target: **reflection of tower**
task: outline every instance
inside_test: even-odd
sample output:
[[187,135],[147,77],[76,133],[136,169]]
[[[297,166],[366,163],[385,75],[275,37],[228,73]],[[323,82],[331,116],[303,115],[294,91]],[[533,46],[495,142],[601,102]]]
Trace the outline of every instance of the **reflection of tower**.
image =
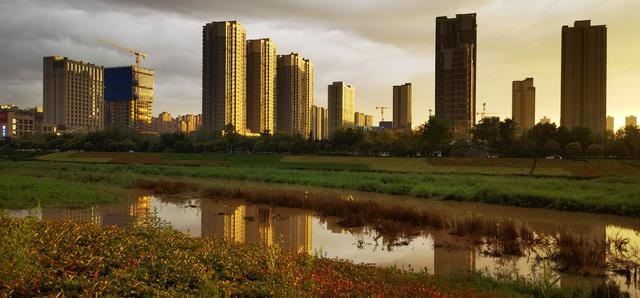
[[245,242],[245,222],[246,206],[237,202],[225,201],[201,200],[201,207],[202,213],[201,215],[202,237],[220,237],[228,241],[233,241],[241,243]]
[[279,212],[280,219],[277,220],[275,225],[276,235],[282,238],[282,242],[281,244],[284,250],[296,253],[310,253],[312,250],[312,214],[307,211],[302,211],[291,209],[281,209]]
[[98,225],[102,224],[102,218],[100,208],[96,206],[92,207],[79,209],[42,209],[42,220],[63,221],[70,221],[78,223],[90,223]]
[[247,218],[251,218],[254,220],[245,221],[246,243],[260,243],[270,245],[273,243],[273,216],[272,209],[252,205],[246,206],[246,214]]
[[152,196],[141,196],[134,200],[132,204],[128,206],[128,213],[133,219],[134,224],[138,224],[142,223],[149,217],[150,213],[151,202]]
[[[470,273],[475,270],[475,249],[465,241],[462,241],[446,233],[438,233],[438,235],[432,235],[434,240],[434,275],[452,276],[466,276]],[[453,247],[446,247],[452,244],[455,246]],[[463,246],[460,248],[456,247],[458,246]]]

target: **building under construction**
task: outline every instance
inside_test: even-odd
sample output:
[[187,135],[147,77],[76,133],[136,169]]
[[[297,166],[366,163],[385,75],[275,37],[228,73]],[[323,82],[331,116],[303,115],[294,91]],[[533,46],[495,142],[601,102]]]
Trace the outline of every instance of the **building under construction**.
[[152,109],[154,94],[154,71],[136,65],[130,66],[107,68],[104,69],[104,79],[105,121],[105,127],[113,127],[117,126],[134,128],[140,131],[151,131]]
[[154,95],[154,71],[140,66],[141,60],[147,58],[147,54],[104,40],[98,40],[102,43],[135,56],[135,65],[119,67],[104,68],[104,122],[105,127],[127,127],[136,129],[140,131],[148,132],[152,131],[152,107]]

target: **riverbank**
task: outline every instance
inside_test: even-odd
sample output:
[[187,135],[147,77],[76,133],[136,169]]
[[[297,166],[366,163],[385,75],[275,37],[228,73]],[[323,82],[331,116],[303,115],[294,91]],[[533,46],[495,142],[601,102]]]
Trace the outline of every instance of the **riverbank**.
[[[131,161],[125,164],[122,156],[118,155],[121,163],[113,164],[102,155],[90,157],[87,162],[76,156],[69,162],[59,156],[56,162],[38,161],[0,162],[0,167],[15,175],[45,177],[80,182],[105,183],[115,183],[121,186],[130,186],[136,178],[148,176],[159,176],[175,178],[208,178],[252,181],[347,189],[352,190],[414,196],[432,199],[490,203],[500,205],[611,214],[635,217],[640,217],[640,202],[636,199],[640,190],[640,175],[635,167],[627,169],[621,161],[591,161],[589,166],[603,173],[611,172],[595,178],[568,176],[533,176],[518,174],[505,174],[504,160],[494,175],[489,173],[494,166],[485,165],[480,173],[457,171],[449,173],[424,169],[419,172],[415,166],[412,171],[400,172],[389,170],[388,161],[381,158],[377,168],[371,164],[372,160],[368,159],[369,165],[361,163],[353,167],[334,158],[333,163],[322,164],[314,162],[281,166],[291,162],[273,161],[282,157],[265,156],[229,156],[224,161],[218,156],[197,155],[181,156],[172,159],[176,164],[162,164],[134,163],[137,154],[126,157]],[[398,163],[420,162],[424,159],[398,159]],[[139,161],[152,162],[143,154]],[[515,166],[513,171],[519,171],[523,168]],[[369,170],[356,169],[365,165]],[[461,165],[455,165],[453,169],[459,169]],[[257,160],[251,164],[251,157]],[[196,158],[201,158],[201,164]]]
[[319,255],[300,255],[284,252],[277,246],[246,245],[205,238],[193,238],[162,226],[153,219],[136,226],[123,228],[66,222],[52,222],[29,219],[13,219],[0,216],[0,284],[0,293],[21,296],[41,295],[92,296],[96,295],[179,296],[185,295],[206,296],[349,296],[458,297],[537,297],[541,296],[566,297],[598,296],[607,291],[617,291],[615,287],[604,287],[594,290],[560,290],[547,280],[542,279],[535,283],[527,283],[520,279],[499,281],[477,275],[460,280],[455,278],[435,277],[425,272],[409,272],[396,269],[353,264],[349,262],[324,258]]

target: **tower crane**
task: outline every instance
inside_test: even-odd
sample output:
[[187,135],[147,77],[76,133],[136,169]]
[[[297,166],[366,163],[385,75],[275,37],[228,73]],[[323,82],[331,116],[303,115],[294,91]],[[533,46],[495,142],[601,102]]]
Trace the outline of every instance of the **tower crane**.
[[390,109],[389,107],[379,106],[381,107],[376,107],[377,110],[380,110],[381,116],[381,121],[384,121],[384,110],[389,109]]
[[480,116],[480,120],[484,119],[485,117],[486,119],[486,103],[487,102],[483,103],[482,108],[482,112],[479,112],[475,114]]
[[149,56],[145,53],[141,52],[137,50],[131,49],[125,47],[106,40],[100,39],[97,40],[102,43],[110,46],[116,49],[117,49],[128,52],[130,54],[134,55],[135,57],[135,65],[140,67],[141,59],[145,59]]

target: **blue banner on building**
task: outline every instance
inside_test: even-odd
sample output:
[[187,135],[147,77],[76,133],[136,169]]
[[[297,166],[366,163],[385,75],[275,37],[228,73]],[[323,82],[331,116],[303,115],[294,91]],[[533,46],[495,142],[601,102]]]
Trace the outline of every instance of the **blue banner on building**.
[[126,67],[104,68],[104,100],[108,101],[131,100],[133,97],[133,70],[131,66]]

